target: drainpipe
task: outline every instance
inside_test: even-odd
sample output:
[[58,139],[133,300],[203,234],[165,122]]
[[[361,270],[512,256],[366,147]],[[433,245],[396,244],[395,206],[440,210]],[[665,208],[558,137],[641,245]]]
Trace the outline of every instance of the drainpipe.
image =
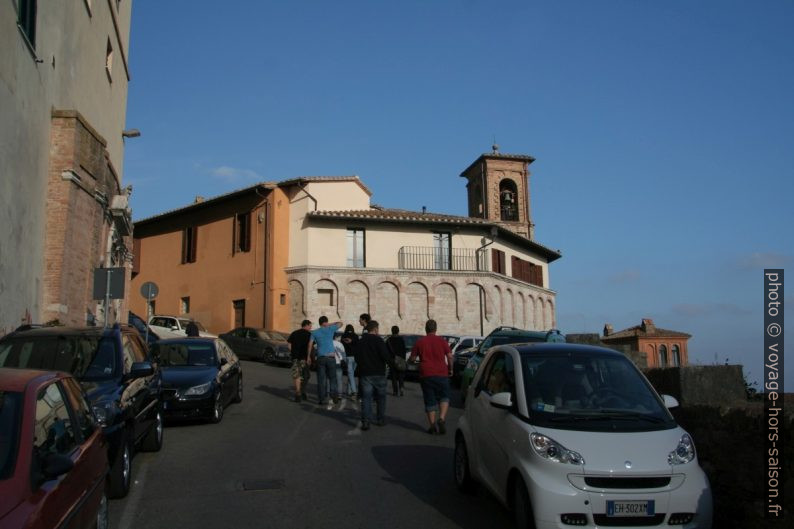
[[268,195],[263,195],[259,193],[259,189],[255,188],[256,194],[264,199],[263,205],[264,211],[264,219],[263,256],[263,307],[263,314],[262,327],[268,329],[267,325],[269,309],[269,285],[270,275],[268,271],[269,264],[268,259],[269,251],[268,247],[269,237],[269,210]]
[[[480,255],[483,250],[494,243],[497,232],[496,226],[491,226],[491,238],[490,242],[485,243],[476,250],[475,254],[477,262],[477,270],[480,271]],[[484,336],[484,318],[483,301],[484,303],[483,294],[483,288],[482,286],[478,289],[479,297],[479,305],[480,327],[480,336]]]

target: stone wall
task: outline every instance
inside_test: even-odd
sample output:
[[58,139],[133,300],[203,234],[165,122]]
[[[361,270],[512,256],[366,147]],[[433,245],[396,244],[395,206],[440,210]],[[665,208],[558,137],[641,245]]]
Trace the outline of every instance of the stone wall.
[[717,406],[733,406],[743,404],[746,400],[744,379],[741,365],[717,365],[713,366],[693,366],[670,368],[656,368],[647,370],[645,374],[657,391],[674,396],[682,406],[706,405]]
[[[489,272],[470,272],[360,269],[345,268],[295,267],[286,270],[290,286],[291,326],[295,329],[305,317],[315,322],[323,314],[332,321],[339,320],[357,326],[359,313],[367,312],[384,326],[398,325],[403,333],[423,333],[426,320],[431,317],[439,323],[439,334],[454,334],[485,335],[499,325],[509,325],[532,330],[545,330],[556,326],[556,293],[506,276]],[[329,299],[329,289],[333,294]]]

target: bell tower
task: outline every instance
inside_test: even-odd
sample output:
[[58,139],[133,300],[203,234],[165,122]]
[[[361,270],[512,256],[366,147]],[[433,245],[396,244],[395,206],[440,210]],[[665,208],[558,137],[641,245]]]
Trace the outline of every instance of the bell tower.
[[529,187],[529,166],[535,159],[531,156],[499,153],[498,145],[494,144],[491,153],[483,154],[461,173],[461,177],[467,178],[468,204],[468,217],[486,219],[529,239],[534,239],[534,224],[531,219]]

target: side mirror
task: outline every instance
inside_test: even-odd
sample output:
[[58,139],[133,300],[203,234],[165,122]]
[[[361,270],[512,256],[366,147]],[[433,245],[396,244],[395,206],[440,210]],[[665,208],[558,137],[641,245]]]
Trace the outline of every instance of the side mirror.
[[492,406],[501,409],[508,410],[512,409],[513,405],[511,395],[509,392],[502,392],[491,396],[490,403]]
[[665,406],[669,409],[675,408],[679,406],[678,400],[674,397],[663,393],[662,398]]
[[132,364],[128,377],[130,380],[144,377],[152,375],[154,372],[154,368],[151,362],[146,361],[142,362],[136,362]]
[[74,463],[71,458],[65,455],[54,453],[49,453],[44,459],[42,466],[42,473],[48,480],[56,478],[70,471],[74,467]]

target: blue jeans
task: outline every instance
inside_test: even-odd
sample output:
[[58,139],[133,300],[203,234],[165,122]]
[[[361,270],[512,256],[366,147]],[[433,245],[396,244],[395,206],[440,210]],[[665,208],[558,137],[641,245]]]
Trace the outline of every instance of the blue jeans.
[[376,400],[377,406],[377,414],[376,419],[382,422],[385,418],[386,394],[386,379],[385,375],[374,376],[362,376],[360,380],[361,386],[361,414],[362,422],[367,423],[372,422],[372,407],[373,395]]
[[338,398],[338,392],[336,374],[336,370],[337,366],[333,355],[329,356],[323,356],[317,357],[318,401],[321,404],[325,403],[328,396],[328,391],[326,387],[327,382],[330,382],[330,396],[334,398]]
[[347,356],[347,361],[348,391],[348,395],[357,394],[357,388],[355,378],[355,374],[356,362],[355,357],[351,356]]

